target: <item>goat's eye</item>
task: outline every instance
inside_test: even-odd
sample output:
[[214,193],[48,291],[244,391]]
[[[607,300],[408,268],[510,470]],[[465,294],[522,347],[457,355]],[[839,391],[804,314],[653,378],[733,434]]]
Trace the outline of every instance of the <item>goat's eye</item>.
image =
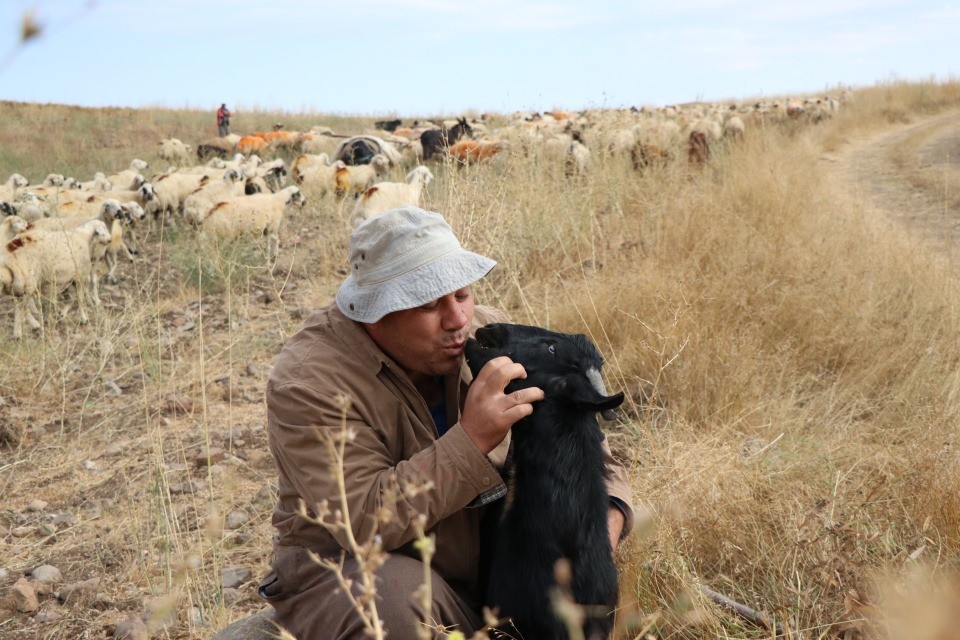
[[549,354],[555,355],[556,353],[556,345],[551,343],[547,345],[547,350]]

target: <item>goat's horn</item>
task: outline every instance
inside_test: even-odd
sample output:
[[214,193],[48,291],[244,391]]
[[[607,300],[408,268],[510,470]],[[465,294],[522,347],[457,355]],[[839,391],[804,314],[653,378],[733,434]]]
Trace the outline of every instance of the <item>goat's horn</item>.
[[599,371],[595,368],[591,368],[586,371],[586,376],[592,385],[601,395],[605,397],[608,395],[603,381]]
[[[591,368],[586,371],[586,376],[591,384],[595,389],[599,393],[604,397],[608,396],[605,386],[599,371],[595,368]],[[618,415],[614,409],[607,409],[601,412],[601,416],[606,420],[611,421],[617,419]]]

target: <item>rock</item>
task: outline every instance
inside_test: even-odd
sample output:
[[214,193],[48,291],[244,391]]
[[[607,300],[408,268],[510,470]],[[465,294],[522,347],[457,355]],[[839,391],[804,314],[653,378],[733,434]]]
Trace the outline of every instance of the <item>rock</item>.
[[114,637],[120,640],[149,640],[149,635],[145,623],[138,617],[130,617],[117,624],[114,630]]
[[27,511],[36,512],[42,511],[48,506],[48,502],[38,499],[34,499],[26,506]]
[[100,582],[99,578],[94,578],[62,586],[57,594],[62,603],[69,603],[86,602],[94,598]]
[[8,591],[11,603],[16,611],[26,613],[33,613],[39,609],[39,602],[35,590],[27,578],[22,577],[10,587]]
[[224,460],[227,455],[226,451],[218,447],[211,447],[200,450],[193,459],[194,465],[199,468],[208,467]]
[[123,391],[113,380],[106,379],[103,384],[105,391],[113,395],[118,396],[122,395]]
[[189,414],[193,412],[194,404],[191,397],[183,395],[175,395],[171,394],[166,397],[163,409],[163,413],[176,415]]
[[267,608],[257,613],[237,621],[212,636],[211,640],[271,640],[277,637],[278,628],[274,621],[273,608]]
[[226,522],[226,528],[230,530],[235,530],[240,528],[249,521],[249,517],[246,513],[239,511],[232,511],[227,515]]
[[225,606],[233,606],[243,598],[243,594],[239,589],[233,588],[222,588],[222,599]]
[[235,566],[224,568],[221,573],[221,584],[223,588],[237,588],[246,582],[252,577],[252,573],[251,569],[244,567],[239,567]]
[[81,466],[84,470],[93,471],[98,470],[98,464],[92,460],[86,459],[82,461]]
[[63,513],[55,514],[50,519],[51,523],[58,526],[67,526],[65,527],[73,526],[76,522],[76,517],[71,513],[65,512]]
[[10,531],[11,535],[16,538],[22,538],[27,536],[35,532],[35,528],[28,526],[20,526],[14,528]]
[[254,536],[248,531],[241,531],[233,534],[224,540],[224,542],[233,546],[238,546],[250,543]]
[[276,505],[277,495],[277,487],[272,483],[269,482],[261,487],[251,502],[256,506],[266,509],[271,509]]
[[64,615],[62,607],[54,602],[45,602],[35,616],[35,620],[40,623],[60,620]]
[[46,584],[52,584],[62,582],[62,575],[59,569],[51,565],[45,565],[47,564],[36,567],[30,573],[31,578],[38,582]]

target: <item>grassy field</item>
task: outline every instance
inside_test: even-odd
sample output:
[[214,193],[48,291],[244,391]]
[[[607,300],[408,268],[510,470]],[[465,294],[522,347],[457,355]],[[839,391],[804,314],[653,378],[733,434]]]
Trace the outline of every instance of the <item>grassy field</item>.
[[[479,301],[506,309],[514,321],[591,334],[607,359],[608,388],[627,392],[624,416],[608,430],[614,450],[629,468],[641,521],[619,553],[621,597],[618,638],[772,638],[702,595],[701,584],[763,612],[807,638],[955,638],[960,614],[960,380],[957,375],[960,289],[948,262],[875,213],[821,158],[853,140],[960,107],[960,83],[890,83],[856,91],[836,118],[816,125],[749,127],[742,144],[719,149],[702,170],[681,162],[642,173],[595,148],[593,171],[575,181],[548,155],[514,153],[459,171],[438,165],[424,205],[445,214],[466,247],[497,259],[501,266],[475,288]],[[56,594],[41,594],[40,614],[10,611],[0,617],[0,637],[13,638],[109,637],[118,621],[141,615],[156,638],[202,638],[261,606],[253,590],[269,563],[273,466],[266,444],[262,392],[273,358],[309,311],[330,301],[344,275],[350,206],[308,191],[308,205],[285,222],[278,265],[270,272],[258,250],[242,246],[204,252],[188,227],[149,236],[138,262],[121,267],[121,284],[101,286],[104,305],[87,326],[47,319],[43,334],[12,339],[12,301],[0,298],[0,585],[4,590],[39,565],[54,565],[63,574]],[[0,180],[16,170],[37,183],[50,171],[89,180],[94,171],[119,171],[137,156],[160,168],[157,141],[173,135],[193,144],[214,135],[213,113],[83,108],[0,103]],[[279,119],[291,130],[322,124],[348,134],[370,127],[369,119],[265,112],[235,115],[234,131],[266,130]],[[922,181],[951,212],[957,195],[930,173]],[[251,571],[239,589],[221,589],[222,571],[237,567]]]

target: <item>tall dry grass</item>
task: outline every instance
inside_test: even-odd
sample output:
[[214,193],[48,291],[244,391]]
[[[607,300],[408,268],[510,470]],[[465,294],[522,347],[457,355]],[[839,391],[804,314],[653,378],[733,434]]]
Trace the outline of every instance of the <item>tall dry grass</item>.
[[[812,637],[903,637],[905,594],[931,593],[924,602],[950,602],[960,555],[960,461],[957,449],[959,291],[949,265],[850,192],[820,157],[849,139],[960,106],[958,83],[890,83],[859,91],[838,118],[815,127],[750,129],[742,145],[721,148],[703,172],[679,163],[641,173],[594,147],[595,171],[573,181],[549,152],[516,149],[487,166],[437,169],[425,205],[446,215],[467,247],[498,259],[500,267],[476,287],[479,300],[505,308],[515,321],[590,333],[607,358],[609,385],[629,392],[623,419],[609,430],[614,449],[629,468],[639,513],[638,533],[621,549],[621,638],[771,637],[707,601],[697,588],[703,583]],[[83,628],[103,631],[125,616],[145,614],[156,637],[208,637],[217,626],[259,606],[249,586],[239,601],[225,602],[219,572],[233,564],[251,567],[256,579],[269,563],[271,461],[266,451],[261,400],[264,370],[310,308],[329,302],[343,274],[350,207],[308,192],[309,206],[288,222],[277,270],[268,274],[257,251],[238,248],[210,253],[187,230],[167,231],[105,296],[105,309],[86,327],[48,322],[43,335],[17,343],[0,325],[0,420],[15,432],[0,452],[0,485],[7,508],[0,546],[10,578],[48,560],[79,578],[100,577],[102,595],[65,607],[70,614],[44,627],[20,613],[0,626],[11,637],[70,637]],[[36,181],[52,171],[77,175],[124,166],[170,134],[192,143],[205,136],[209,114],[126,110],[85,113],[82,124],[71,109],[0,103],[0,141],[17,137],[16,152],[0,156],[0,177],[19,170]],[[24,510],[34,496],[76,515],[72,525],[51,525]],[[912,638],[954,633],[930,615]],[[250,518],[240,529],[224,528],[226,514],[240,510]],[[37,523],[49,529],[15,538],[10,531]],[[304,114],[302,128],[327,121]],[[0,301],[4,321],[9,322],[10,301]]]

